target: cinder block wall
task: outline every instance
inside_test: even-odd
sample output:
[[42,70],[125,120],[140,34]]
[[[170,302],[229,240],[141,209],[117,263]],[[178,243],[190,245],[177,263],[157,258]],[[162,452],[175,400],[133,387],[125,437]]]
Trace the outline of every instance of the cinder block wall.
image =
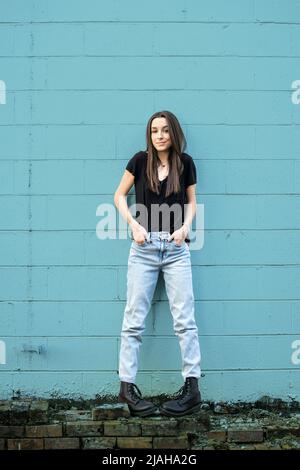
[[[22,395],[70,397],[91,397],[118,391],[118,366],[119,338],[126,296],[126,276],[130,239],[110,238],[101,241],[96,235],[97,207],[104,202],[113,206],[113,196],[128,160],[136,151],[145,148],[145,125],[151,113],[166,108],[176,114],[183,126],[188,143],[187,151],[195,160],[198,172],[197,201],[205,207],[205,237],[203,249],[192,253],[196,314],[203,360],[202,394],[205,399],[252,401],[266,394],[288,400],[300,398],[300,311],[299,304],[300,282],[300,198],[299,128],[300,106],[292,101],[292,82],[300,78],[300,6],[297,0],[229,0],[174,0],[167,2],[113,1],[3,0],[0,14],[0,78],[2,85],[0,111],[0,258],[1,262],[0,303],[2,362],[0,369],[0,398]],[[141,349],[138,383],[144,394],[170,393],[182,385],[180,352],[177,338],[174,334],[164,284],[160,278],[149,315]]]

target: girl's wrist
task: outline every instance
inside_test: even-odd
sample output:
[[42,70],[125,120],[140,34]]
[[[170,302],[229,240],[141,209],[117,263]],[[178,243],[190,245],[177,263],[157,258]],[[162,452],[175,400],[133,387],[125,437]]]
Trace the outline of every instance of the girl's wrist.
[[138,227],[140,226],[139,222],[135,219],[133,218],[129,223],[129,225],[131,228]]
[[182,226],[182,227],[185,231],[185,235],[187,235],[189,232],[190,227],[189,226],[187,223],[184,223]]

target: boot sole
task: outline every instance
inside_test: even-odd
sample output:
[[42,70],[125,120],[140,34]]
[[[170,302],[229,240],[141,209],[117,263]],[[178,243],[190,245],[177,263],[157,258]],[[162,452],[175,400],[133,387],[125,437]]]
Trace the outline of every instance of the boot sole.
[[165,415],[178,416],[182,416],[193,413],[200,410],[201,407],[201,403],[200,403],[183,412],[175,412],[167,410],[161,407],[160,410],[161,413]]
[[131,410],[129,407],[130,412],[132,416],[138,416],[142,417],[155,414],[158,410],[158,408],[154,407],[154,408],[147,410],[141,411],[137,411]]

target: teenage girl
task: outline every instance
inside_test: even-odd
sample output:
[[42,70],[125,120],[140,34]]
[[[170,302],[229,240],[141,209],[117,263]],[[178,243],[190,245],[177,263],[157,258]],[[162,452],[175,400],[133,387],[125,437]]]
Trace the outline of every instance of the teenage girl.
[[[138,356],[142,333],[145,327],[145,321],[150,308],[159,273],[163,272],[166,290],[173,319],[174,332],[178,336],[182,359],[182,374],[184,382],[175,399],[164,402],[160,409],[161,413],[174,416],[181,416],[198,410],[202,401],[197,382],[201,375],[200,362],[201,358],[197,327],[194,315],[194,300],[192,278],[189,230],[196,211],[196,168],[192,157],[183,151],[186,145],[185,137],[176,116],[167,110],[153,114],[149,119],[146,132],[147,142],[147,150],[137,152],[128,162],[124,173],[114,196],[115,205],[130,226],[132,242],[128,260],[127,283],[127,301],[124,313],[119,360],[119,374],[120,384],[119,401],[127,403],[132,415],[145,416],[159,412],[152,402],[145,400],[135,383],[138,366]],[[126,198],[129,191],[135,185],[136,206],[140,215],[134,218],[129,210]]]

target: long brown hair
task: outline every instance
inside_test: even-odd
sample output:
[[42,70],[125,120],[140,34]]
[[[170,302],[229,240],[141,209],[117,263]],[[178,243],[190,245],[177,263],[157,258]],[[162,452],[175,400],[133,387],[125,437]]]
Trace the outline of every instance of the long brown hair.
[[178,193],[180,190],[180,182],[179,178],[183,171],[183,164],[181,159],[181,155],[186,146],[186,140],[183,132],[178,120],[174,114],[169,111],[160,111],[153,114],[148,121],[146,130],[147,150],[148,155],[147,160],[146,172],[149,188],[154,192],[159,193],[159,186],[160,182],[158,176],[158,172],[157,168],[159,161],[158,153],[152,142],[151,135],[151,124],[154,118],[160,117],[164,117],[167,121],[171,143],[168,159],[169,163],[169,170],[166,191],[166,197],[173,193]]

